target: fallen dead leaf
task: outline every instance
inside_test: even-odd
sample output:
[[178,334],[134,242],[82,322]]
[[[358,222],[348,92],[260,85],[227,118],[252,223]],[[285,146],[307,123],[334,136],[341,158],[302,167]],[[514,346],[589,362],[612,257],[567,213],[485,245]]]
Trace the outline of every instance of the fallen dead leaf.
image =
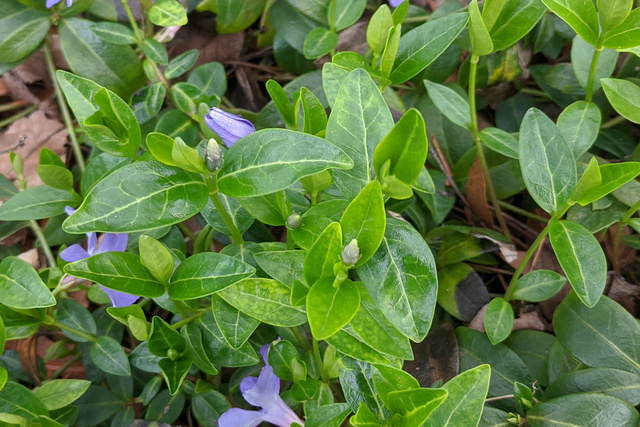
[[40,268],[40,263],[38,251],[35,247],[31,249],[18,255],[18,258],[22,259],[22,260],[27,262],[33,267],[36,269]]
[[486,305],[482,307],[468,325],[469,328],[478,331],[482,333],[485,333],[484,322],[485,315],[488,305],[487,303]]
[[536,310],[531,312],[524,312],[519,314],[519,317],[514,320],[513,329],[511,330],[520,330],[527,329],[534,330],[543,331],[547,330],[547,323]]
[[446,382],[458,374],[459,370],[459,350],[453,326],[448,323],[441,323],[430,331],[427,337],[420,343],[412,343],[413,352],[415,357],[414,360],[405,362],[403,368],[407,372],[414,376],[418,381],[422,387],[429,387],[435,382],[439,380]]
[[607,279],[607,286],[608,290],[606,294],[621,305],[635,317],[640,317],[640,286],[628,282],[615,271],[609,271]]
[[493,217],[487,201],[486,192],[486,183],[479,160],[476,158],[469,172],[469,179],[466,185],[466,191],[468,203],[470,208],[477,217],[488,227],[494,227],[494,222]]

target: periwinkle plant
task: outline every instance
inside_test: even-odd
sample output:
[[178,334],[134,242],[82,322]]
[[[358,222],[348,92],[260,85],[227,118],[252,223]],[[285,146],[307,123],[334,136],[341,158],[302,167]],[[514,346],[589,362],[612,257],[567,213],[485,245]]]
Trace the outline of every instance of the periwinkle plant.
[[[640,11],[631,1],[473,0],[466,6],[451,0],[430,11],[411,1],[295,1],[203,2],[188,12],[178,0],[140,1],[140,17],[122,0],[126,23],[115,21],[111,0],[73,2],[5,0],[0,1],[0,71],[32,69],[31,54],[42,48],[71,148],[65,160],[48,147],[40,151],[37,168],[29,168],[32,134],[8,156],[16,182],[0,176],[0,234],[3,238],[29,227],[0,248],[0,422],[18,426],[126,426],[148,423],[231,427],[344,425],[389,427],[521,425],[639,426],[640,325],[633,309],[635,249],[640,248],[639,122]],[[216,30],[224,40],[243,40],[240,56],[223,63],[207,62],[208,48],[177,51],[190,42],[188,20],[205,11],[216,13]],[[20,101],[0,106],[0,123],[41,119]],[[343,42],[365,27],[366,44],[351,53]],[[64,61],[55,61],[51,50],[60,50]],[[55,122],[55,110],[47,109],[48,123]],[[55,69],[66,61],[73,72]]]

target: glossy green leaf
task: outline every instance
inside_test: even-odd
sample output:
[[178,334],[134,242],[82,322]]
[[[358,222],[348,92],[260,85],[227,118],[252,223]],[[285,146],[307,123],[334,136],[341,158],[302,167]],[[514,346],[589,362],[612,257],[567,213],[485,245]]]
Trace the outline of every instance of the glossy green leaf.
[[304,279],[303,269],[304,269],[305,251],[286,250],[288,251],[266,251],[254,254],[254,258],[262,270],[264,270],[269,276],[290,287],[293,285],[296,280],[303,281]]
[[36,49],[41,44],[48,32],[51,25],[48,13],[28,7],[14,0],[5,0],[0,7],[0,62],[12,63],[20,61]]
[[342,230],[342,244],[348,244],[354,239],[357,241],[360,257],[355,265],[357,267],[362,265],[372,257],[380,245],[384,236],[386,221],[386,215],[380,182],[376,180],[371,182],[365,187],[361,191],[351,202],[347,207],[340,221],[340,225]]
[[371,17],[367,26],[366,39],[369,46],[373,51],[379,55],[382,53],[385,47],[389,30],[394,24],[389,7],[385,4],[382,4]]
[[549,226],[550,230],[549,237],[557,258],[573,288],[586,306],[592,307],[597,303],[603,292],[606,282],[607,265],[605,255],[596,238],[582,226],[574,222],[566,220],[564,221],[552,221]]
[[610,427],[630,427],[638,425],[640,421],[640,415],[637,410],[627,403],[615,397],[600,394],[583,393],[563,396],[544,403],[536,404],[528,413],[526,419],[531,427],[536,427],[564,425],[591,425],[595,422],[597,426]]
[[459,35],[466,26],[469,16],[463,12],[428,21],[405,34],[401,37],[399,49],[392,73],[389,77],[393,84],[400,84],[414,77],[437,59]]
[[264,10],[266,0],[247,0],[240,2],[233,0],[215,0],[216,24],[216,30],[222,34],[238,32],[247,28],[252,25]]
[[598,0],[597,4],[598,8],[598,14],[603,31],[605,32],[623,22],[628,16],[633,6],[633,0],[616,0],[606,1]]
[[188,21],[186,12],[183,6],[177,0],[159,0],[149,9],[148,13],[149,19],[156,25],[164,27],[179,26],[186,25]]
[[[87,309],[73,299],[69,298],[64,298],[58,301],[56,316],[56,320],[60,323],[90,335],[96,335],[97,329],[95,321]],[[80,342],[87,342],[87,339],[67,330],[63,330],[64,334],[75,341]]]
[[31,421],[36,419],[40,415],[49,415],[49,412],[42,402],[28,389],[22,385],[15,382],[9,381],[0,392],[0,413],[8,413],[14,415],[19,416]]
[[411,226],[399,220],[388,219],[384,239],[378,250],[370,260],[357,269],[358,274],[370,295],[391,323],[407,337],[417,342],[423,340],[430,327],[437,297],[437,281],[435,263],[431,251],[420,234]]
[[319,58],[331,52],[337,46],[338,40],[338,34],[323,27],[318,27],[309,32],[304,42],[303,51],[305,56],[309,59],[314,59]]
[[483,56],[493,52],[493,45],[491,37],[483,21],[483,19],[479,9],[477,0],[472,0],[469,5],[468,12],[469,10],[469,34],[471,41],[473,55],[478,56]]
[[91,30],[99,37],[103,40],[109,43],[121,45],[128,45],[137,43],[135,35],[131,29],[122,24],[111,22],[99,22],[91,25]]
[[211,426],[213,427],[219,417],[225,412],[231,408],[230,404],[222,394],[214,390],[210,390],[204,392],[196,393],[191,400],[191,409],[195,417],[202,426],[206,427]]
[[221,191],[230,196],[237,197],[249,197],[273,193],[285,189],[302,177],[308,176],[330,168],[347,169],[351,167],[353,162],[341,151],[333,145],[318,137],[283,129],[268,129],[253,133],[232,146],[226,154],[222,171],[223,175],[218,182]]
[[564,375],[550,385],[545,391],[545,400],[553,399],[568,394],[591,392],[604,394],[616,397],[626,401],[633,406],[637,406],[640,402],[640,376],[632,373],[620,370],[607,368],[593,368],[591,369],[584,369]]
[[599,184],[583,192],[576,201],[580,205],[585,206],[602,198],[637,177],[640,173],[640,162],[626,162],[622,163],[610,163],[599,166],[599,171],[601,179]]
[[399,48],[401,33],[401,24],[399,24],[390,29],[382,56],[381,58],[379,67],[380,71],[384,77],[389,77],[392,71]]
[[200,328],[194,323],[190,323],[181,328],[181,333],[186,341],[188,350],[191,355],[193,362],[200,370],[210,375],[218,375],[218,370],[211,360],[209,358],[204,347],[202,332]]
[[187,346],[186,340],[180,333],[173,329],[161,318],[154,315],[152,323],[152,331],[148,343],[148,348],[150,353],[157,356],[162,357],[168,356],[168,352],[172,350],[180,354],[186,350]]
[[74,402],[87,391],[91,384],[90,381],[75,379],[57,379],[46,383],[34,391],[35,395],[45,406],[50,411],[62,408]]
[[626,49],[635,47],[640,45],[640,8],[635,8],[622,23],[611,29],[604,34],[603,44],[606,48],[615,49]]
[[247,342],[251,335],[260,324],[259,321],[245,314],[229,304],[217,295],[212,295],[212,310],[217,324],[229,345],[234,348],[239,348]]
[[457,92],[447,86],[435,83],[425,80],[424,83],[429,93],[429,95],[441,113],[454,123],[461,127],[470,128],[469,105],[466,99]]
[[77,202],[76,198],[67,191],[55,189],[48,186],[34,186],[18,193],[0,205],[0,220],[5,221],[17,221],[48,218],[64,213],[64,208],[68,205],[75,206]]
[[360,17],[365,10],[366,0],[336,0],[329,4],[328,9],[327,7],[328,20],[330,27],[336,31],[340,31],[354,24]]
[[[202,177],[153,161],[146,161],[131,164],[118,169],[93,187],[78,210],[64,222],[63,227],[65,231],[72,233],[82,233],[91,231],[114,232],[124,232],[141,231],[181,222],[199,212],[204,206],[209,197],[208,190]],[[180,203],[172,202],[180,199]]]
[[198,87],[203,94],[210,97],[211,96],[216,95],[221,97],[226,93],[227,85],[226,73],[223,65],[218,62],[210,62],[199,66],[190,72],[186,82],[197,87]]
[[307,252],[304,263],[304,277],[308,285],[312,285],[317,281],[323,278],[334,278],[336,273],[334,271],[334,265],[340,261],[340,255],[343,249],[342,230],[339,223],[332,222],[323,231]]
[[274,326],[289,327],[297,326],[307,321],[304,309],[290,305],[290,290],[284,285],[272,279],[253,278],[244,280],[218,293],[218,295],[231,305],[246,314],[260,321]]
[[178,391],[190,369],[192,364],[192,359],[190,355],[183,355],[175,360],[169,358],[165,358],[159,361],[158,363],[169,389],[170,395],[175,395]]
[[10,256],[3,259],[0,265],[0,303],[4,304],[10,307],[25,309],[54,306],[56,302],[53,296],[38,274],[30,264],[19,258]]
[[130,46],[110,44],[104,41],[91,30],[93,22],[77,18],[63,19],[59,25],[60,45],[64,55],[73,72],[111,90],[123,98],[127,99],[140,87],[144,84],[144,75],[141,64],[133,50]]
[[315,338],[319,340],[323,340],[333,335],[347,324],[355,315],[360,305],[360,295],[354,283],[347,279],[337,286],[333,286],[333,278],[327,277],[315,282],[311,288],[307,296],[307,309],[311,331]]
[[548,367],[549,363],[549,356],[552,346],[557,340],[553,335],[535,330],[525,329],[513,331],[509,338],[505,341],[505,345],[511,349],[525,364],[535,379],[541,386],[546,387],[549,383]]
[[530,109],[526,114],[521,125],[519,151],[520,164],[524,181],[531,195],[538,205],[551,214],[558,212],[564,208],[577,182],[577,172],[574,157],[560,130],[556,126],[544,113],[536,109]]
[[511,299],[515,299],[530,302],[538,302],[547,300],[557,294],[566,282],[566,278],[554,271],[541,269],[530,272],[523,276],[516,282],[511,295]]
[[602,297],[596,305],[590,308],[582,304],[576,293],[572,291],[558,307],[554,315],[554,329],[561,344],[578,359],[586,365],[593,367],[613,368],[640,374],[640,349],[635,344],[640,338],[640,324],[620,305],[607,297]]
[[484,327],[488,337],[492,344],[494,345],[503,341],[509,336],[513,327],[514,317],[514,312],[510,303],[501,298],[494,298],[488,305],[485,313],[484,322]]
[[157,63],[162,65],[167,66],[169,62],[168,55],[166,48],[159,42],[153,38],[146,38],[142,44],[142,49],[146,57]]
[[309,414],[304,425],[307,427],[340,427],[345,419],[352,412],[347,403],[334,403],[332,404],[324,405],[316,409]]
[[586,41],[592,45],[596,44],[600,31],[597,14],[594,2],[591,0],[542,0],[545,5],[568,24]]
[[[272,202],[271,195],[263,196],[259,196],[260,200],[255,200],[259,198],[251,198],[251,201],[245,202],[249,199],[243,199],[243,203],[232,197],[219,193],[218,195],[222,205],[229,215],[237,228],[242,233],[248,230],[255,221],[255,216],[262,220],[271,218],[265,218],[264,215],[254,215],[256,210],[261,214],[264,214],[264,205],[260,203],[258,210],[256,205],[267,199]],[[205,206],[201,213],[209,225],[219,232],[226,235],[231,235],[231,231],[228,228],[220,212],[210,199]],[[246,205],[250,209],[245,209]]]
[[199,51],[194,49],[195,50],[189,50],[174,58],[170,61],[164,72],[166,79],[172,79],[176,78],[187,72],[196,62],[199,56]]
[[280,340],[270,345],[268,352],[268,363],[273,367],[275,375],[279,378],[286,381],[302,381],[306,378],[307,372],[306,364],[302,360],[295,346],[288,341]]
[[[571,52],[571,60],[573,69],[577,79],[581,86],[586,90],[588,84],[590,71],[595,48],[577,35],[573,41]],[[616,67],[618,56],[618,52],[611,49],[603,49],[600,53],[597,64],[592,85],[593,93],[601,88],[600,80],[611,76]]]
[[483,9],[483,20],[490,34],[493,45],[493,51],[498,51],[506,49],[524,37],[538,22],[546,12],[546,8],[541,0],[516,0],[504,1],[498,0],[496,1],[485,1],[485,5]]
[[120,344],[115,340],[108,336],[101,336],[91,347],[91,358],[96,365],[103,371],[113,375],[122,376],[131,376],[131,371],[127,357]]
[[152,274],[157,280],[163,283],[167,283],[172,274],[174,269],[174,263],[172,255],[168,248],[157,240],[147,235],[144,235],[139,238],[139,249],[141,262]]
[[564,109],[558,118],[557,122],[557,126],[560,130],[565,140],[573,152],[574,158],[578,159],[583,154],[593,145],[599,132],[601,120],[601,114],[599,109],[596,104],[584,101],[577,101]]
[[266,86],[267,91],[272,99],[275,106],[280,114],[286,125],[292,128],[296,128],[296,119],[294,113],[294,109],[288,95],[282,87],[277,81],[271,79],[267,81]]
[[97,254],[91,257],[67,264],[64,269],[67,274],[93,281],[114,290],[151,298],[162,296],[165,292],[165,286],[155,278],[143,265],[138,255],[124,252],[106,252]]
[[166,88],[161,82],[157,82],[149,86],[146,86],[135,94],[132,99],[132,110],[137,119],[140,124],[146,123],[156,116],[160,111],[163,105],[166,92]]
[[484,405],[484,401],[488,392],[491,372],[491,366],[484,364],[461,373],[444,384],[442,388],[448,392],[447,398],[429,417],[424,425],[426,427],[449,427],[468,424],[471,425],[477,425],[480,419]]
[[640,124],[640,86],[630,81],[619,79],[612,79],[609,78],[601,80],[604,91],[611,104],[618,113],[632,122]]
[[201,317],[197,323],[202,330],[203,342],[205,349],[207,355],[211,361],[220,366],[232,367],[249,366],[255,365],[261,360],[253,348],[250,343],[245,343],[240,349],[235,349],[227,344],[225,339],[222,333],[219,329],[211,311],[207,311]]
[[519,146],[518,141],[513,135],[501,129],[492,127],[489,127],[482,130],[479,135],[484,145],[496,152],[514,159],[518,159]]
[[439,407],[447,397],[448,393],[445,389],[421,388],[416,389],[402,390],[390,392],[387,398],[389,410],[394,414],[400,414],[403,425],[410,426],[421,425],[425,422],[435,409]]

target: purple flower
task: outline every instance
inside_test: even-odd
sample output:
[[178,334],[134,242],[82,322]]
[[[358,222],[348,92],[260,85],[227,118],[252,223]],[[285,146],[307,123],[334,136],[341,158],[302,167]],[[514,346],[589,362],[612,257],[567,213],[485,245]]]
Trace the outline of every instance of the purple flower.
[[[77,243],[63,250],[60,254],[60,258],[67,262],[75,262],[89,257],[99,253],[114,251],[125,252],[128,240],[128,234],[105,234],[100,245],[98,245],[96,232],[87,233],[87,251]],[[138,300],[139,296],[134,295],[109,289],[101,285],[98,286],[108,295],[111,300],[114,307],[123,307],[130,306]],[[68,215],[74,214],[75,210],[68,206],[64,209]]]
[[244,398],[249,404],[263,408],[258,411],[253,411],[236,408],[231,408],[218,419],[218,427],[255,427],[264,421],[280,427],[289,427],[296,423],[304,427],[304,423],[282,399],[279,395],[280,379],[274,374],[273,369],[267,362],[267,354],[270,343],[260,348],[260,353],[267,364],[261,371],[258,377],[245,377],[240,384],[240,389]]
[[205,121],[209,128],[214,131],[228,148],[240,139],[256,131],[256,129],[250,121],[242,117],[224,111],[218,108],[214,107],[204,117]]
[[[47,0],[46,3],[46,7],[49,8],[59,3],[62,0]],[[66,0],[66,3],[67,7],[71,7],[73,2],[73,0]]]
[[405,1],[406,0],[389,0],[388,3],[393,7],[397,7]]

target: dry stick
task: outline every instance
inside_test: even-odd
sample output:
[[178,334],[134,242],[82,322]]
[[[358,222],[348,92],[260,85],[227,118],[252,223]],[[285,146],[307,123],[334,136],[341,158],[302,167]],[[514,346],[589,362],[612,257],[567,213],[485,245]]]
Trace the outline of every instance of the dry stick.
[[469,206],[468,202],[465,197],[461,192],[454,180],[450,169],[444,157],[436,139],[435,135],[432,136],[432,141],[430,144],[434,153],[434,157],[440,168],[447,178],[451,186],[454,190],[457,195],[463,202],[466,207]]

